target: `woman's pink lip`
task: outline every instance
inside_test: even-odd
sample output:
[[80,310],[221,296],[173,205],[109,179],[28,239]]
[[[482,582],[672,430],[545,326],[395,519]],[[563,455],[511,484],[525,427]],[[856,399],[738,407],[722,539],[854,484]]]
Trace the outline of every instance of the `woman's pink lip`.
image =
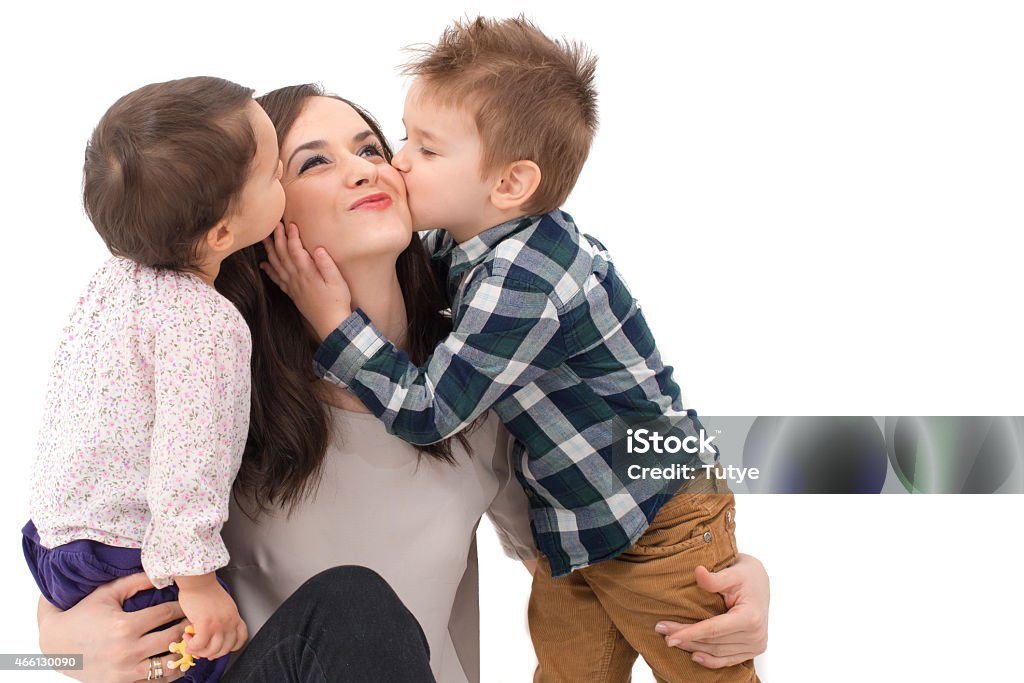
[[363,197],[351,205],[349,210],[354,210],[362,208],[369,209],[381,209],[388,208],[391,204],[391,197],[385,193],[377,193]]

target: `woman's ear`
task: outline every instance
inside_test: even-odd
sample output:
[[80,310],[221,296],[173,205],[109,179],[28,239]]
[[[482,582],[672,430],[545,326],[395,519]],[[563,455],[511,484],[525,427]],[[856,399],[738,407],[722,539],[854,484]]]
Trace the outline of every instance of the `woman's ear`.
[[535,162],[528,160],[519,160],[508,165],[492,189],[490,198],[493,205],[500,210],[518,210],[529,201],[538,188],[541,178],[541,170]]

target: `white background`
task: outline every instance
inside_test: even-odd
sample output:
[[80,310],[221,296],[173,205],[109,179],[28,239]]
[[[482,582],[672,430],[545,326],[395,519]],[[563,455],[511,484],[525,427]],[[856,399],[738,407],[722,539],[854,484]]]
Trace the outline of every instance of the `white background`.
[[[6,10],[0,36],[5,144],[0,180],[6,229],[2,283],[4,308],[2,413],[7,444],[3,514],[0,652],[36,652],[35,589],[19,552],[18,531],[26,517],[28,474],[51,355],[68,310],[106,252],[80,210],[80,173],[84,145],[94,123],[117,97],[145,83],[196,74],[220,75],[262,91],[312,80],[367,107],[397,140],[405,82],[394,73],[404,44],[433,41],[449,21],[465,12],[504,16],[524,10],[549,33],[585,40],[598,54],[601,127],[587,167],[566,207],[581,227],[606,243],[639,299],[689,404],[707,415],[898,414],[1024,414],[1021,311],[1024,162],[1024,16],[1016,2],[689,2],[658,8],[648,4],[492,3],[475,7],[440,1],[404,9],[384,2],[221,6],[225,3],[18,4]],[[770,649],[757,663],[766,681],[1018,681],[1024,602],[1020,497],[746,497],[738,501],[740,547],[764,560],[773,581]],[[484,681],[528,681],[533,664],[523,615],[528,586],[523,568],[501,558],[490,534],[481,533]],[[56,674],[6,672],[0,680],[64,680]]]

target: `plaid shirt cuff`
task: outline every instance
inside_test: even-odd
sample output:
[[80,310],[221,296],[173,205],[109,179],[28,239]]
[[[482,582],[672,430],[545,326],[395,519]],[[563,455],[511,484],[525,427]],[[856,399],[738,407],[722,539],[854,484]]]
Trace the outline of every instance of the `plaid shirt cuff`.
[[321,344],[314,356],[314,367],[317,375],[335,384],[347,388],[363,365],[373,357],[388,342],[372,324],[370,320],[362,310],[358,308],[340,324]]

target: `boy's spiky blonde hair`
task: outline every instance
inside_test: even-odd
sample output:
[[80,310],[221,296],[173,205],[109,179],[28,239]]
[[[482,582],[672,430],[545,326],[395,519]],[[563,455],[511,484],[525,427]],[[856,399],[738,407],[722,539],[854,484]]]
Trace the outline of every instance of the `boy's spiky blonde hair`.
[[598,123],[594,78],[596,59],[582,43],[552,40],[523,16],[501,20],[482,18],[458,21],[446,29],[436,45],[408,48],[420,56],[402,67],[402,74],[423,78],[426,96],[444,105],[467,109],[473,113],[484,151],[480,164],[483,177],[513,161],[530,159],[540,167],[542,179],[539,187],[523,209],[530,214],[543,214],[560,206],[573,188],[588,155]]

